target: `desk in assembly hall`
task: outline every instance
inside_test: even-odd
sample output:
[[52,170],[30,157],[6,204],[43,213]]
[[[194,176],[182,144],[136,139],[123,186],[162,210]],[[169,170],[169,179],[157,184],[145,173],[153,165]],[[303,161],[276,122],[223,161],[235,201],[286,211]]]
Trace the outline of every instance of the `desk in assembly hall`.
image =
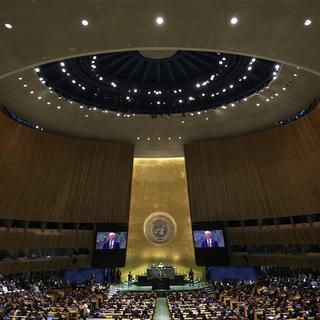
[[172,285],[184,285],[184,280],[185,276],[183,275],[179,275],[175,274],[175,268],[173,267],[151,267],[153,268],[148,268],[145,275],[139,276],[137,278],[138,282],[138,286],[152,286],[154,290],[155,289],[157,288],[160,289],[169,289],[171,284]]

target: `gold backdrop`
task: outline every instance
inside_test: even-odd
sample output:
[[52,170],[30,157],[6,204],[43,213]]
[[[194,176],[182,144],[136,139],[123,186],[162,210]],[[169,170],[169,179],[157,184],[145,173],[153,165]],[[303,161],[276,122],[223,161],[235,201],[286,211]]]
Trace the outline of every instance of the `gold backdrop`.
[[[132,272],[133,276],[141,275],[145,273],[148,266],[153,263],[157,264],[161,262],[172,265],[176,268],[176,272],[182,274],[187,274],[190,268],[193,267],[195,278],[199,279],[203,277],[203,268],[197,267],[195,263],[188,196],[184,158],[170,158],[168,159],[134,159],[132,189],[127,254],[126,266],[122,271],[122,275],[126,279],[128,271]],[[171,215],[175,221],[177,226],[177,232],[173,240],[169,243],[161,246],[150,243],[144,236],[143,227],[146,218],[151,214],[158,211],[167,213]]]

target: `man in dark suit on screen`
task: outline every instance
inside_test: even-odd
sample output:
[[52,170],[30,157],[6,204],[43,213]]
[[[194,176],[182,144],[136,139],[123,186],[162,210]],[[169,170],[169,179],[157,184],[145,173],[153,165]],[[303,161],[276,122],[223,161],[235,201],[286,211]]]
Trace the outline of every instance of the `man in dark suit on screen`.
[[212,248],[219,247],[218,242],[216,240],[212,239],[212,235],[211,231],[205,231],[204,235],[205,237],[201,244],[202,248]]
[[120,244],[119,243],[116,239],[116,236],[114,232],[110,232],[108,235],[108,240],[104,242],[102,249],[118,249],[120,248]]

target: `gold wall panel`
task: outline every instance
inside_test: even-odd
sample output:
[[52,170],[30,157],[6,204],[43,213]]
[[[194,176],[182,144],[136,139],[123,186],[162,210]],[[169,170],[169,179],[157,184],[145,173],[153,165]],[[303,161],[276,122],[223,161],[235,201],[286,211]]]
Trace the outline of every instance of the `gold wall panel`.
[[[195,263],[188,195],[185,166],[184,158],[172,158],[168,159],[135,159],[134,162],[130,216],[126,266],[122,273],[126,278],[128,271],[132,271],[133,275],[135,276],[144,274],[148,266],[153,263],[157,263],[172,264],[180,274],[187,274],[191,266],[194,270],[195,278],[202,278],[203,274],[203,268],[197,267]],[[170,214],[176,222],[177,230],[175,237],[170,243],[161,246],[153,244],[146,239],[143,230],[144,222],[151,214],[159,211]]]

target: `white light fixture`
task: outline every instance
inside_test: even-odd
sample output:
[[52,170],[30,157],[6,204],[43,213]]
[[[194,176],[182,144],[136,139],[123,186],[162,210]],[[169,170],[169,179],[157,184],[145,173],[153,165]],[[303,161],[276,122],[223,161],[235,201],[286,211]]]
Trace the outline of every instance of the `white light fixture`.
[[258,107],[261,105],[258,103],[255,105]]
[[158,16],[155,21],[156,21],[156,24],[161,25],[164,23],[164,18],[160,16]]
[[60,110],[61,108],[61,106],[57,106],[57,109]]
[[4,26],[8,29],[12,29],[13,28],[12,24],[8,23],[5,23]]
[[305,26],[310,26],[312,22],[312,20],[308,18],[308,19],[305,20],[304,23]]
[[82,21],[81,19],[81,24],[84,26],[88,26],[89,23],[88,20],[84,19]]
[[230,19],[230,23],[233,25],[236,25],[238,22],[238,18],[235,16]]

